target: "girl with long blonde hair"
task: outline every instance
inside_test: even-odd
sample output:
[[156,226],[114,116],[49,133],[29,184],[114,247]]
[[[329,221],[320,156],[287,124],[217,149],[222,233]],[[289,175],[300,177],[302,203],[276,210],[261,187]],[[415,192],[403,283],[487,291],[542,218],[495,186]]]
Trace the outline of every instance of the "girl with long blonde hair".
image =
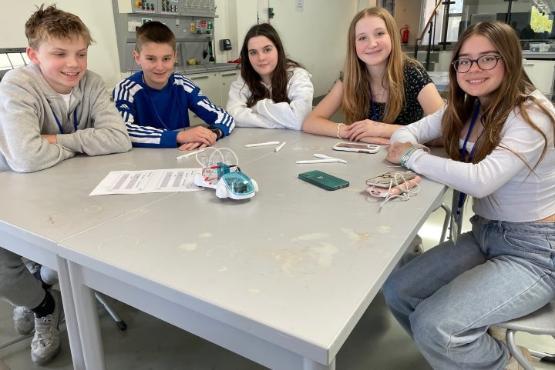
[[[308,116],[303,123],[303,130],[310,133],[337,137],[354,141],[382,144],[388,143],[391,135],[399,127],[416,121],[426,114],[430,114],[442,107],[443,102],[435,86],[426,72],[418,62],[405,55],[402,51],[398,29],[394,19],[388,11],[382,8],[375,7],[360,11],[352,20],[348,33],[348,44],[343,80],[337,81],[329,93]],[[329,118],[341,108],[345,117],[345,122],[336,123]]]

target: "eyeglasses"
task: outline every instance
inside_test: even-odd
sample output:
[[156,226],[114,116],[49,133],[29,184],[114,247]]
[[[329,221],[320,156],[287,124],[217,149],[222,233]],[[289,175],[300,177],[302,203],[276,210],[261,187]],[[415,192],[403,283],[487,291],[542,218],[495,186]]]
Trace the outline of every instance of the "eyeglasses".
[[498,55],[483,55],[476,59],[464,58],[459,58],[452,62],[454,69],[459,73],[465,73],[469,71],[474,63],[482,70],[490,70],[496,67],[499,61],[503,58]]

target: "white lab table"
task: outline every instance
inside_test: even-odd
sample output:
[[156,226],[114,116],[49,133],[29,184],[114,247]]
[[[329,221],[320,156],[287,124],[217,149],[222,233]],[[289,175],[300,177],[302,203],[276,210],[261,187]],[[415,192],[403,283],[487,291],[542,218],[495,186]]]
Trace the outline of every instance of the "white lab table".
[[[59,244],[64,239],[114,219],[120,215],[161,198],[169,194],[150,194],[139,197],[95,197],[87,195],[109,170],[123,167],[133,169],[133,163],[126,162],[125,157],[107,156],[91,158],[81,156],[63,162],[52,168],[33,173],[23,174],[8,171],[0,172],[0,246],[13,252],[58,271],[59,282],[63,300],[66,323],[75,370],[85,369],[66,260],[61,257]],[[156,164],[160,163],[159,153],[153,152],[143,161],[145,166],[151,161]]]
[[[335,152],[330,147],[338,140],[284,130],[238,129],[230,137],[218,142],[218,147],[232,147],[239,157],[241,169],[259,182],[260,192],[248,201],[219,200],[211,190],[183,193],[88,197],[88,193],[110,170],[197,167],[193,157],[176,163],[176,150],[136,149],[128,153],[98,158],[74,158],[51,173],[52,195],[58,194],[59,214],[75,223],[63,234],[56,251],[68,266],[86,368],[98,370],[105,368],[95,307],[90,288],[104,293],[270,368],[277,369],[334,369],[336,354],[429,214],[440,205],[445,189],[443,185],[424,180],[419,194],[408,202],[393,201],[378,212],[378,202],[364,195],[365,179],[387,170],[384,150],[375,155]],[[297,179],[297,173],[319,169],[350,181],[351,186],[331,193]],[[348,164],[295,165],[295,160],[311,158],[315,152],[347,159]],[[276,154],[271,147],[245,148],[244,144],[270,140],[286,141],[287,145]],[[64,168],[75,169],[69,177],[61,176]],[[34,232],[30,221],[21,228]],[[48,213],[40,211],[40,217],[48,217]],[[35,195],[44,194],[39,187]]]

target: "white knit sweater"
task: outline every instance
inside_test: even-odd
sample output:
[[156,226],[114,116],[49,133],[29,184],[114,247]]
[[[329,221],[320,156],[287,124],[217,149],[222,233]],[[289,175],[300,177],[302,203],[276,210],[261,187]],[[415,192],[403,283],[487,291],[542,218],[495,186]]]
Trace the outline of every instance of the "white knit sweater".
[[311,75],[305,70],[301,68],[294,68],[289,71],[292,73],[287,85],[287,93],[290,103],[283,102],[279,103],[275,103],[272,99],[264,99],[259,101],[253,106],[249,108],[246,103],[251,94],[250,90],[240,75],[231,85],[226,110],[233,116],[238,127],[284,128],[300,130],[304,119],[311,110],[314,91],[312,83],[310,79]]

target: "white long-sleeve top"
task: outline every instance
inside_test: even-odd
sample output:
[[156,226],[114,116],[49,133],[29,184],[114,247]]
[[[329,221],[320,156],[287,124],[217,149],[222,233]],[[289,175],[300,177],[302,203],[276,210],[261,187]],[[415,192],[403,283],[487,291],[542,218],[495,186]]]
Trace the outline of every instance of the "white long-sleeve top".
[[284,128],[300,130],[304,119],[312,109],[312,105],[314,90],[311,80],[311,76],[305,69],[296,67],[289,70],[292,75],[289,79],[287,86],[287,93],[290,103],[284,102],[276,103],[271,99],[264,99],[260,100],[252,107],[247,107],[247,99],[251,96],[251,92],[241,76],[231,84],[226,110],[233,116],[238,127]]
[[[541,220],[555,213],[555,166],[554,129],[548,117],[535,105],[529,103],[527,111],[531,119],[548,138],[545,156],[535,169],[531,172],[541,155],[545,142],[542,136],[527,123],[516,109],[510,113],[502,129],[500,144],[478,164],[466,163],[438,157],[421,150],[416,151],[406,163],[409,168],[435,181],[442,183],[474,197],[473,208],[474,213],[488,219],[515,222],[528,222]],[[391,142],[401,142],[424,143],[441,136],[441,120],[446,108],[396,131],[391,138]],[[552,103],[537,90],[532,94],[555,116],[555,109]],[[504,148],[510,148],[512,152]]]

